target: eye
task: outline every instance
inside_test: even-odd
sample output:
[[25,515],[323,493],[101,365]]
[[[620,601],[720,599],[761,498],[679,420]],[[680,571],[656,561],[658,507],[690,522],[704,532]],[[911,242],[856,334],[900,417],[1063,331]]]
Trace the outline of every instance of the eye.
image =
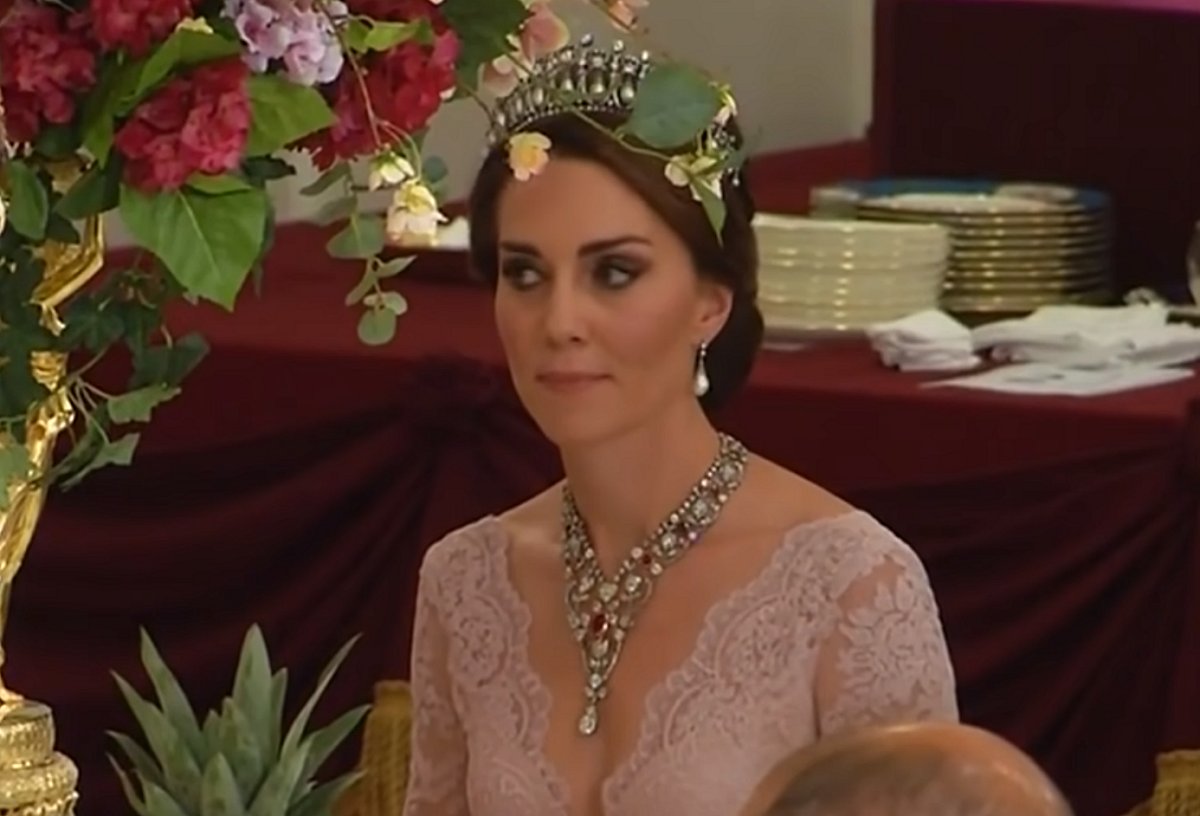
[[511,258],[503,262],[501,268],[501,276],[514,288],[520,291],[531,289],[539,283],[543,277],[542,273],[527,259],[521,258]]
[[593,271],[598,284],[603,288],[616,290],[624,288],[632,283],[640,274],[642,270],[640,265],[625,259],[618,259],[610,258],[599,261]]

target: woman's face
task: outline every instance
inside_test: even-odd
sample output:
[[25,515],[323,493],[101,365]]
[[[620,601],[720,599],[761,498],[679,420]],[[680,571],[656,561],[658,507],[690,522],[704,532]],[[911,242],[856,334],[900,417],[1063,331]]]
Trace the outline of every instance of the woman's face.
[[552,158],[542,173],[525,182],[510,181],[500,198],[498,213],[499,264],[494,313],[515,386],[527,409],[546,435],[559,446],[586,444],[628,431],[696,401],[692,385],[698,344],[715,336],[729,312],[730,290],[698,277],[686,245],[637,194],[600,164],[583,160]]

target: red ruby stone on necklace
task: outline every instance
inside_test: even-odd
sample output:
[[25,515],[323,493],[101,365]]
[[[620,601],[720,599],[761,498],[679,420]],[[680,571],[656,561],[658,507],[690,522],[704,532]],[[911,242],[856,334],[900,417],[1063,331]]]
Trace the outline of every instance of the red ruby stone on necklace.
[[591,630],[597,635],[604,633],[608,625],[607,617],[603,613],[599,613],[594,615],[591,621]]
[[652,565],[653,561],[653,556],[649,553],[644,553],[641,559],[641,563],[646,566]]

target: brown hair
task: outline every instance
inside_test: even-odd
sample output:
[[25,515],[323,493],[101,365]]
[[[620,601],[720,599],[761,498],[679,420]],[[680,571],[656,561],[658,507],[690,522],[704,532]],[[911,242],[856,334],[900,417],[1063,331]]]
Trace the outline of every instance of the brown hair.
[[[708,346],[706,361],[711,386],[700,402],[708,414],[719,408],[745,383],[762,340],[764,322],[756,304],[757,288],[758,247],[751,224],[755,209],[745,179],[726,174],[722,191],[727,212],[720,242],[701,205],[693,199],[689,190],[675,186],[665,178],[662,160],[625,149],[610,136],[569,113],[538,123],[537,130],[551,139],[553,155],[593,161],[605,167],[639,195],[686,244],[699,274],[728,288],[733,293],[732,306],[726,324]],[[502,147],[489,153],[478,175],[469,202],[470,252],[475,273],[494,285],[498,274],[498,206],[501,193],[512,176]],[[616,126],[621,120],[609,117],[602,121],[607,126]]]

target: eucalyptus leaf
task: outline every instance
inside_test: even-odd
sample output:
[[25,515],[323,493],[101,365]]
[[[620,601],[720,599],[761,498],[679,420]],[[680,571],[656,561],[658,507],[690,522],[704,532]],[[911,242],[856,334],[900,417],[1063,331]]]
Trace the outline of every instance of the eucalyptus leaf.
[[280,75],[265,74],[250,77],[247,84],[252,111],[251,126],[245,150],[247,156],[260,156],[274,153],[315,132],[332,126],[337,119],[319,90],[292,82]]
[[222,754],[216,754],[209,761],[205,768],[202,783],[199,816],[246,816],[245,806],[232,770],[227,759]]
[[721,107],[720,93],[704,75],[695,68],[676,62],[654,66],[640,84],[632,112],[623,130],[649,147],[664,150],[676,148],[691,142],[712,123]]
[[368,266],[359,282],[355,286],[345,297],[345,305],[350,306],[355,305],[361,302],[371,292],[378,282],[378,272],[370,266]]
[[[155,689],[159,704],[166,718],[187,746],[198,765],[203,766],[207,754],[202,733],[195,713],[176,677],[167,665],[147,632],[143,629],[141,633],[141,661]],[[163,394],[178,393],[178,389],[169,389],[163,386],[151,386],[124,396],[128,400],[143,394],[138,404],[132,406],[125,419],[120,418],[114,409],[115,398],[108,403],[111,419],[117,423],[130,420],[147,421],[151,409],[165,398]]]
[[253,188],[243,192],[212,196],[185,189],[149,195],[123,185],[120,206],[123,221],[138,242],[160,258],[173,276],[186,291],[231,309],[262,248],[268,205],[265,191]]
[[397,315],[389,310],[381,308],[372,308],[365,311],[360,318],[357,329],[359,340],[368,346],[379,346],[387,344],[394,338],[397,325]]
[[355,216],[350,219],[346,226],[327,243],[327,251],[332,257],[342,259],[364,259],[372,257],[380,253],[386,244],[385,220],[376,216]]
[[[118,424],[133,422],[149,423],[154,408],[172,399],[180,393],[180,388],[159,384],[155,384],[111,398],[107,403],[109,415],[113,423]],[[165,671],[160,659],[154,668]],[[195,726],[195,715],[191,714],[189,706],[190,721]],[[147,656],[145,639],[143,645],[143,658]],[[200,735],[196,726],[196,736]]]
[[392,277],[405,270],[415,262],[416,258],[413,256],[405,256],[391,259],[378,267],[375,272],[376,276],[382,279]]
[[40,241],[44,238],[50,211],[48,190],[36,169],[23,160],[12,160],[7,165],[8,178],[11,189],[8,217],[11,224],[18,232],[33,241]]
[[392,291],[384,291],[371,294],[364,298],[364,303],[374,309],[384,309],[400,317],[407,311],[408,305],[406,300],[400,293]]
[[358,200],[356,196],[352,195],[332,200],[323,204],[314,217],[315,222],[322,225],[330,225],[336,222],[351,218],[355,215],[358,209]]
[[358,640],[360,636],[356,635],[347,642],[321,672],[315,689],[293,722],[284,741],[282,752],[286,755],[295,752],[298,748],[313,711],[332,678]]

